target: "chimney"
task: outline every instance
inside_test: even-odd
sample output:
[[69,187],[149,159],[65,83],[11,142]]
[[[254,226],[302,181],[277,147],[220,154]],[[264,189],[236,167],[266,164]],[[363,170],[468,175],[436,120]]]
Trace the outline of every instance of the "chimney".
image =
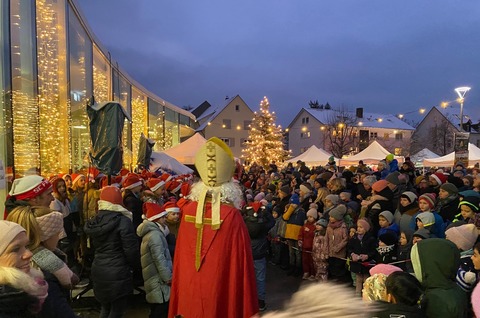
[[359,118],[363,118],[363,107],[359,108],[356,108],[356,117]]

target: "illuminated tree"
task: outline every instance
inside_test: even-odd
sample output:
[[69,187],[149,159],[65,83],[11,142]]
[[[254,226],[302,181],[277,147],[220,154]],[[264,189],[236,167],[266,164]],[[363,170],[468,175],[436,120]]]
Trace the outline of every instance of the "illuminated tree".
[[248,166],[250,166],[255,163],[267,169],[270,163],[275,162],[282,162],[289,153],[283,148],[283,136],[281,126],[275,124],[276,118],[275,114],[269,111],[270,105],[268,100],[265,96],[260,105],[260,113],[255,112],[250,128],[248,140],[244,143],[243,156]]

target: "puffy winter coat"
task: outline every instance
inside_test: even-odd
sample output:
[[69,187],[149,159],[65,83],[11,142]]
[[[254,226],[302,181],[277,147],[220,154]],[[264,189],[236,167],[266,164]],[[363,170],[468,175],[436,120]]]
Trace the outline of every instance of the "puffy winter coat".
[[172,277],[172,270],[173,266],[172,261],[165,236],[156,223],[146,220],[137,228],[137,235],[142,237],[142,241],[140,250],[141,254],[141,263],[147,302],[153,304],[166,303],[170,298],[170,287],[167,283],[171,281]]
[[[131,294],[133,290],[132,273],[132,268],[139,267],[139,249],[137,236],[135,234],[131,219],[126,216],[130,211],[100,210],[95,218],[88,221],[85,226],[85,232],[90,236],[95,252],[91,273],[95,296],[100,302],[108,303]],[[110,209],[115,209],[116,205],[112,204]]]
[[[353,253],[359,255],[364,254],[368,256],[367,262],[373,259],[376,254],[377,240],[369,231],[363,235],[362,240],[356,235],[348,241],[347,250],[347,258]],[[369,267],[362,265],[362,261],[356,261],[358,262],[350,261],[350,271],[354,273],[368,273]]]

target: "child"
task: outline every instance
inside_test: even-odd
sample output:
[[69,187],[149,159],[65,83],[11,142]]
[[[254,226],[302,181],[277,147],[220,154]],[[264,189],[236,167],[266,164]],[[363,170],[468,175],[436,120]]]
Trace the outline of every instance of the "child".
[[379,243],[377,249],[377,257],[376,259],[377,263],[390,264],[394,263],[398,260],[397,251],[397,244],[398,240],[396,234],[392,232],[387,231],[386,233],[382,234],[379,238]]
[[465,224],[463,225],[450,227],[446,232],[446,238],[456,245],[460,252],[460,265],[456,277],[457,285],[464,290],[468,295],[472,291],[477,279],[477,271],[475,271],[471,258],[473,254],[473,248],[477,240],[478,236],[477,228],[472,224]]
[[459,211],[460,213],[456,215],[456,220],[460,220],[470,224],[474,224],[478,227],[480,227],[480,198],[472,196],[466,196],[459,204]]
[[394,218],[393,214],[389,211],[384,211],[379,214],[379,222],[380,228],[378,232],[378,237],[388,231],[390,231],[394,233],[398,236],[400,232],[398,225],[394,222]]
[[298,242],[299,246],[302,250],[303,279],[306,280],[306,279],[313,280],[315,279],[315,273],[312,256],[312,251],[314,236],[315,228],[315,224],[317,217],[317,211],[315,208],[311,208],[307,213],[307,219],[305,223],[302,227],[299,233]]
[[346,246],[348,242],[348,231],[343,219],[344,216],[347,210],[344,205],[338,205],[329,211],[329,222],[326,233],[326,238],[329,254],[329,276],[333,279],[343,282],[347,278],[346,263],[345,259],[346,257]]
[[435,220],[433,213],[427,212],[423,212],[419,214],[418,214],[416,218],[416,225],[417,225],[416,229],[421,229],[421,228],[425,229],[430,232],[430,237],[436,237],[434,233],[433,232],[434,228]]
[[410,228],[409,224],[410,224],[412,218],[419,210],[417,199],[417,195],[415,193],[408,191],[404,191],[400,196],[399,206],[394,215],[395,221],[399,226],[400,231],[404,231],[409,233],[411,235],[413,234],[414,230]]
[[433,193],[425,193],[419,197],[418,202],[419,207],[420,211],[411,218],[410,227],[413,231],[417,229],[416,224],[416,219],[418,215],[423,212],[429,212],[433,214],[435,221],[434,227],[432,231],[436,237],[440,238],[444,238],[443,221],[442,217],[437,213],[432,210],[435,205],[436,195]]
[[271,252],[271,259],[269,263],[274,266],[280,263],[281,240],[279,233],[279,228],[280,220],[278,211],[275,208],[272,212],[272,215],[275,221],[275,225],[270,229],[268,234],[270,242]]
[[313,245],[312,250],[312,257],[315,269],[315,280],[325,282],[328,278],[328,247],[326,243],[326,231],[328,223],[325,219],[321,219],[316,222],[315,229],[315,233]]
[[369,276],[368,272],[369,268],[363,265],[362,262],[367,262],[375,256],[377,243],[375,237],[369,233],[370,225],[366,219],[362,218],[357,221],[357,228],[356,235],[348,241],[347,254],[351,260],[350,265],[350,272],[355,273],[356,279],[355,286],[357,295],[360,296],[365,280]]
[[410,233],[408,232],[402,231],[400,234],[398,250],[398,261],[403,261],[400,263],[396,265],[401,268],[404,271],[409,273],[413,273],[413,268],[410,259],[410,255],[412,244],[412,236],[408,234]]
[[427,230],[423,228],[422,229],[418,229],[413,235],[412,242],[412,246],[416,244],[418,242],[422,240],[430,238],[430,232]]
[[322,218],[327,219],[325,220],[329,221],[329,215],[330,211],[338,205],[339,200],[339,196],[334,194],[330,194],[326,196],[325,200],[325,204],[323,213]]
[[155,203],[144,203],[143,207],[144,213],[144,220],[137,229],[137,235],[142,238],[141,249],[141,259],[142,271],[147,301],[150,305],[151,310],[150,317],[167,317],[170,294],[170,285],[172,277],[172,262],[165,234],[166,222],[166,217],[168,213],[163,207]]

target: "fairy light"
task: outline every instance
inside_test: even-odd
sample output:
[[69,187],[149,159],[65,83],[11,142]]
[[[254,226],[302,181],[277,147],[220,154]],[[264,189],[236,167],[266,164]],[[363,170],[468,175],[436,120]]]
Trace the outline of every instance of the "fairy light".
[[57,26],[62,25],[62,16],[57,13],[58,9],[54,3],[44,0],[38,0],[36,7],[37,42],[38,80],[38,93],[40,148],[40,163],[43,175],[48,175],[68,171],[70,164],[70,137],[69,124],[70,120],[69,103],[67,98],[66,75],[66,50],[62,48],[65,41],[65,29]]
[[283,137],[281,125],[275,125],[276,116],[269,111],[270,105],[268,100],[265,96],[260,105],[260,112],[255,112],[250,127],[249,136],[242,151],[242,157],[246,159],[247,166],[256,163],[266,168],[272,161],[279,162],[283,161],[289,153],[283,148]]
[[138,157],[139,141],[141,134],[147,135],[147,112],[146,97],[135,91],[132,97],[132,153],[134,166],[137,162]]

